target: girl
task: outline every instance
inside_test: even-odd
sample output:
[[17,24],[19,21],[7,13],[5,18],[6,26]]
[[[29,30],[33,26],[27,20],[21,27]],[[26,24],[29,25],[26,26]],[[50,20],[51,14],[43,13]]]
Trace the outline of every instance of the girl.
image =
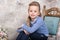
[[47,40],[48,36],[48,30],[41,16],[40,9],[40,4],[38,2],[34,1],[32,2],[29,4],[28,12],[29,16],[28,14],[28,19],[26,23],[25,22],[19,30],[18,28],[18,32],[20,32],[20,33],[17,38],[16,40],[28,40],[30,36],[31,40]]

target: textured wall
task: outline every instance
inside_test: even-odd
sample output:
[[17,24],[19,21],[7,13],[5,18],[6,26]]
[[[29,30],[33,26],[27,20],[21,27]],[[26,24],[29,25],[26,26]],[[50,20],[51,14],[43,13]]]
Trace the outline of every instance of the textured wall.
[[[27,7],[28,9],[28,5],[31,1],[35,1],[33,0],[0,0],[0,25],[4,28],[6,28],[8,32],[7,31],[9,40],[15,40],[17,36],[16,33],[17,35],[16,29],[21,26],[22,23],[25,22],[26,19],[28,14],[27,9],[28,11]],[[39,3],[40,3],[41,7],[42,10],[43,6],[44,5],[46,5],[48,8],[53,6],[48,6],[51,5],[45,2],[47,1],[43,0],[38,0]],[[60,1],[59,1],[53,5],[60,7],[59,4]],[[36,0],[34,0],[36,1],[38,1]],[[57,4],[59,5],[56,5]]]
[[[16,30],[25,20],[26,16],[25,9],[24,5],[20,4],[19,4],[18,0],[0,0],[0,24],[2,27],[7,29],[8,36],[9,40],[15,40],[15,39],[17,35],[16,34]],[[24,13],[22,12],[21,11],[24,11]],[[23,6],[23,10],[22,9]],[[21,5],[22,5],[22,6],[21,7]]]

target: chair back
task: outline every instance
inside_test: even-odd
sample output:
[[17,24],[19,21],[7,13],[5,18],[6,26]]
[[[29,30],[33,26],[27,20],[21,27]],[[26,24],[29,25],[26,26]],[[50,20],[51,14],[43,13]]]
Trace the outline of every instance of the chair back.
[[55,7],[54,7],[47,9],[46,10],[46,6],[43,7],[44,17],[43,15],[44,20],[49,32],[49,34],[54,35],[58,34],[57,33],[58,27],[60,16],[60,12],[59,8]]

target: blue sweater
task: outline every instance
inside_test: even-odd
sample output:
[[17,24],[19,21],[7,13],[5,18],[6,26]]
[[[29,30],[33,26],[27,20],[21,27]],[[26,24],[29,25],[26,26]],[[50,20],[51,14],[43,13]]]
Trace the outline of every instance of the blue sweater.
[[30,27],[29,27],[25,24],[27,23],[23,24],[22,29],[18,30],[21,31],[23,29],[30,33],[32,33],[36,31],[37,33],[41,33],[45,35],[46,36],[48,36],[49,33],[44,21],[43,20],[41,17],[37,17],[33,20],[35,21],[31,21],[32,26]]

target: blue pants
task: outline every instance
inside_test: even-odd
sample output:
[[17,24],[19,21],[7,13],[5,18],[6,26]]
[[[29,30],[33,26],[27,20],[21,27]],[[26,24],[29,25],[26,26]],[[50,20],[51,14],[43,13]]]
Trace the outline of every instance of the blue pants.
[[36,32],[29,35],[27,35],[22,31],[21,31],[16,40],[29,40],[29,36],[31,40],[47,40],[48,37],[43,34],[36,33]]

